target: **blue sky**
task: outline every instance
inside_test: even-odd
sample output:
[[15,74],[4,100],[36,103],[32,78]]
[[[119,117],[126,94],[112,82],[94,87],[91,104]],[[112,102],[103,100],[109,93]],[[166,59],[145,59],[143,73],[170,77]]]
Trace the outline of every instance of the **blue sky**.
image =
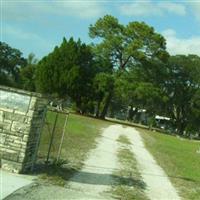
[[106,14],[110,14],[118,18],[121,23],[126,24],[131,21],[143,21],[154,27],[156,31],[164,35],[167,41],[167,48],[170,54],[198,54],[200,57],[200,1],[155,1],[147,0],[143,1],[117,0],[113,1],[97,0],[74,0],[72,1],[66,0],[0,0],[1,4],[1,40],[7,43],[11,46],[20,49],[25,56],[32,52],[35,54],[37,58],[41,58],[51,52],[56,45],[60,45],[63,37],[68,38],[72,36],[76,39],[80,37],[83,42],[89,43],[93,41],[88,37],[88,29],[89,25],[94,23],[100,17],[102,17]]

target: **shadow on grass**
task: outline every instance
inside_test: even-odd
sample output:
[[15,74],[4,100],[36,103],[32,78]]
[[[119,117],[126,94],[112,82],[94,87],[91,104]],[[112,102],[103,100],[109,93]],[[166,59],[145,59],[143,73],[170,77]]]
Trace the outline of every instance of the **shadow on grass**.
[[185,177],[177,176],[169,176],[170,178],[179,179],[180,179],[191,182],[196,182],[196,183],[200,181],[193,180],[195,179]]
[[58,177],[65,181],[69,180],[78,170],[79,169],[72,166],[64,164],[65,166],[61,165],[63,164],[51,163],[38,163],[40,164],[36,164],[34,168],[35,168],[33,172],[32,173],[36,175],[44,175],[44,174],[48,177],[52,178],[53,177]]
[[79,171],[81,170],[70,166],[66,164],[62,165],[52,164],[37,164],[33,173],[36,175],[44,174],[51,179],[54,177],[58,177],[62,179],[64,181],[69,181],[74,182],[93,185],[102,185],[115,186],[122,185],[138,187],[139,188],[144,189],[146,188],[146,184],[142,181],[138,179],[130,177],[122,177],[117,175],[102,173],[89,172]]
[[142,174],[150,176],[154,176],[157,177],[155,176],[164,177],[169,177],[175,179],[180,179],[191,182],[196,182],[196,183],[200,182],[191,178],[184,177],[180,176],[176,176],[172,175],[165,176],[157,174],[145,173]]

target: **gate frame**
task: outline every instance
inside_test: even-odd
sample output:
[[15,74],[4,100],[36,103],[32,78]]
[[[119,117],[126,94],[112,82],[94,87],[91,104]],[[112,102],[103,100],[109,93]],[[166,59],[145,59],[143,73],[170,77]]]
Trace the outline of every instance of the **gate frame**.
[[59,146],[57,155],[56,162],[58,162],[60,158],[61,151],[63,142],[64,141],[64,137],[66,130],[68,120],[70,113],[71,112],[68,112],[56,109],[57,108],[50,108],[48,107],[47,111],[50,111],[56,113],[56,114],[53,127],[51,132],[51,136],[49,145],[46,159],[45,163],[48,164],[50,161],[49,160],[51,152],[53,142],[55,134],[55,130],[58,119],[59,114],[63,114],[66,115],[65,120],[64,127],[63,125],[62,135]]

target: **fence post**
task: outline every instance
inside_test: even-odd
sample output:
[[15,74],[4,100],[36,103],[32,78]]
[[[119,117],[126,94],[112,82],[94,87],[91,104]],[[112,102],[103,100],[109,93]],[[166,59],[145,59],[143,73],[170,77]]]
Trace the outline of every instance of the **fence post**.
[[66,114],[65,124],[64,125],[62,135],[61,142],[60,143],[58,152],[57,157],[57,163],[60,157],[61,151],[61,150],[64,138],[65,132],[66,127],[69,115],[69,114],[70,113]]
[[43,110],[42,120],[42,124],[39,130],[39,134],[36,145],[36,150],[34,154],[34,159],[31,169],[32,172],[34,170],[34,166],[36,162],[37,158],[38,151],[41,137],[42,131],[45,121],[46,114],[47,112],[47,108],[45,108],[44,112]]
[[56,112],[56,115],[53,127],[52,131],[51,138],[48,151],[46,163],[48,163],[51,149],[54,137],[55,133],[54,135],[55,131],[55,129],[58,117],[58,112]]

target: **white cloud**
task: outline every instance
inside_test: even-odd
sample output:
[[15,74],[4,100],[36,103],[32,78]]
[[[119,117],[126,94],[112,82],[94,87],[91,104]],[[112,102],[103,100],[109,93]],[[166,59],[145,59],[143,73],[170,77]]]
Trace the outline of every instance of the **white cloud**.
[[5,36],[9,35],[14,37],[14,38],[26,40],[35,39],[39,40],[41,42],[42,39],[40,37],[33,33],[29,33],[22,31],[19,29],[14,28],[10,26],[6,26],[3,31],[3,36],[5,33]]
[[93,17],[98,17],[105,13],[102,3],[96,0],[92,1],[87,0],[85,1],[59,1],[55,0],[47,1],[22,1],[18,0],[20,1],[3,1],[3,7],[2,9],[6,19],[17,19],[24,20],[32,18],[37,18],[47,14],[52,15],[57,15],[70,16],[77,17],[85,19]]
[[196,2],[192,1],[194,2],[189,2],[188,4],[192,10],[192,12],[199,21],[200,21],[200,2]]
[[172,29],[167,29],[162,32],[162,33],[164,36],[170,38],[168,37],[172,37],[176,36],[176,31]]
[[120,5],[120,10],[122,14],[130,16],[142,16],[146,15],[147,16],[152,15],[156,13],[158,15],[160,15],[162,13],[160,9],[159,8],[154,6],[150,1],[147,1],[143,2],[136,2],[129,4],[130,3],[124,4],[121,6]]
[[172,29],[168,29],[162,32],[162,33],[165,38],[166,38],[167,44],[167,49],[171,55],[182,54],[188,55],[189,54],[196,54],[200,56],[200,36],[195,36],[188,38],[178,38],[175,31]]
[[186,9],[184,5],[179,3],[165,2],[164,1],[162,2],[156,3],[149,0],[145,1],[128,3],[125,3],[122,5],[120,7],[121,14],[129,16],[149,16],[156,15],[154,16],[162,15],[166,13],[171,13],[183,16],[184,15],[186,14]]
[[159,6],[161,10],[162,8],[164,13],[164,11],[171,13],[173,13],[179,15],[185,15],[186,13],[186,9],[184,5],[179,3],[165,2],[161,2],[158,4],[158,8]]
[[15,27],[16,28],[7,25],[3,30],[3,36],[4,34],[6,38],[8,35],[13,37],[14,38],[22,40],[28,41],[28,40],[37,42],[39,44],[45,44],[47,41],[36,34],[31,32],[25,32],[21,30],[20,29]]
[[[26,55],[24,56],[27,56],[30,52],[34,52],[37,53],[38,49],[44,55],[48,53],[49,50],[54,48],[55,44],[54,45],[53,41],[50,41],[45,38],[43,38],[36,34],[35,33],[22,30],[16,27],[11,27],[13,26],[6,25],[3,30],[3,37],[2,37],[5,42],[9,41],[9,38],[12,38],[12,41],[16,41],[15,43],[16,47],[23,51]],[[27,50],[27,45],[29,46],[28,51]]]
[[61,2],[56,2],[56,3],[58,10],[60,9],[63,14],[66,14],[66,10],[67,11],[69,15],[78,16],[82,18],[98,17],[99,16],[104,13],[104,8],[103,10],[102,4],[101,4],[97,1],[65,1]]

